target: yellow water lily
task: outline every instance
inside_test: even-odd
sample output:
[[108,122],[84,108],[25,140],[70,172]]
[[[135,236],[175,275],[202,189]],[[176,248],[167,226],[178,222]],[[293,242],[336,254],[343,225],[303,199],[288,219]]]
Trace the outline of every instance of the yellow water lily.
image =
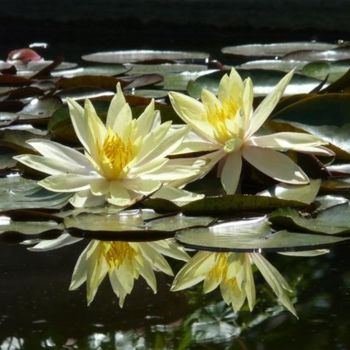
[[70,192],[75,193],[70,202],[76,207],[95,206],[105,201],[121,207],[128,206],[158,190],[162,187],[162,195],[172,198],[176,195],[184,196],[188,194],[170,186],[168,193],[165,184],[170,184],[177,181],[179,187],[183,185],[196,174],[200,173],[201,160],[177,159],[171,159],[167,158],[181,143],[188,131],[187,127],[173,128],[170,122],[161,123],[159,112],[155,111],[153,99],[138,119],[132,119],[132,111],[123,94],[119,84],[116,94],[112,100],[108,111],[106,125],[101,121],[90,101],[86,100],[84,108],[72,100],[68,101],[71,119],[76,134],[84,148],[84,154],[74,149],[49,140],[35,139],[27,142],[41,155],[22,155],[15,157],[19,162],[50,175],[38,183],[49,190],[57,192]]
[[201,95],[201,102],[193,98],[180,93],[170,92],[169,96],[173,107],[177,113],[191,128],[194,133],[191,135],[190,142],[185,141],[177,152],[185,152],[212,151],[211,156],[212,161],[209,166],[213,167],[219,161],[218,169],[222,184],[226,192],[230,194],[235,193],[238,185],[242,166],[242,158],[259,170],[278,181],[293,184],[305,184],[310,181],[304,171],[287,156],[279,151],[291,150],[322,155],[334,155],[331,151],[322,146],[326,143],[311,134],[292,132],[282,132],[265,135],[256,134],[269,116],[275,107],[292,77],[293,72],[288,73],[277,85],[273,91],[261,102],[257,109],[253,111],[253,85],[250,77],[243,81],[237,72],[233,68],[229,75],[225,74],[219,84],[217,97],[207,89],[203,89]]
[[186,252],[171,239],[158,241],[137,243],[133,242],[103,241],[92,240],[79,257],[74,269],[70,286],[70,291],[79,288],[85,281],[87,290],[87,301],[89,305],[92,302],[103,279],[108,275],[113,290],[119,299],[119,306],[122,307],[126,296],[131,293],[135,282],[141,275],[155,294],[157,290],[157,285],[154,271],[159,271],[171,276],[173,275],[172,269],[166,260],[163,255],[184,261],[190,259]]
[[254,308],[256,297],[255,286],[252,269],[252,265],[256,266],[272,289],[277,296],[279,302],[284,306],[292,313],[296,315],[293,305],[289,299],[287,293],[291,288],[281,274],[259,253],[222,253],[201,251],[195,254],[178,273],[175,278],[172,287],[172,291],[182,290],[204,281],[203,288],[204,293],[208,293],[219,287],[224,300],[229,306],[230,304],[237,313],[241,308],[247,299],[250,311]]

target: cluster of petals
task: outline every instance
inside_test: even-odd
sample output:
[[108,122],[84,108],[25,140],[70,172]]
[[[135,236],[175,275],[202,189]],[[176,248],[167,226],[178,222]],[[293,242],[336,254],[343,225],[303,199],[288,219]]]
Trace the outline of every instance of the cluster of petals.
[[204,293],[208,293],[219,287],[223,298],[227,305],[231,305],[234,311],[238,312],[247,299],[250,310],[254,308],[256,297],[256,293],[252,267],[254,264],[261,273],[276,295],[279,302],[295,315],[295,310],[288,296],[288,292],[293,291],[281,274],[259,253],[219,253],[202,251],[195,254],[178,273],[175,278],[171,290],[176,291],[186,289],[203,281],[203,289]]
[[218,173],[226,193],[231,194],[235,193],[239,183],[243,159],[265,174],[278,181],[291,184],[307,184],[309,179],[302,169],[287,156],[283,152],[290,150],[318,155],[331,156],[332,152],[323,146],[325,143],[317,137],[306,133],[290,132],[282,132],[270,134],[261,134],[261,128],[277,104],[293,75],[293,71],[287,74],[265,98],[254,111],[253,106],[253,84],[249,77],[243,81],[237,72],[233,68],[229,75],[225,74],[219,84],[217,97],[206,89],[202,90],[201,101],[177,92],[170,92],[170,100],[175,110],[182,120],[190,126],[193,133],[185,140],[178,152],[189,152],[193,146],[192,152],[211,151],[211,161],[208,165],[207,171],[219,162]]
[[132,118],[132,111],[123,94],[119,84],[116,94],[112,100],[107,115],[107,119],[105,125],[100,119],[90,101],[86,100],[84,108],[72,100],[68,101],[71,119],[75,132],[84,149],[84,154],[73,148],[48,140],[34,139],[27,142],[41,155],[20,155],[15,158],[28,166],[50,175],[38,183],[46,189],[56,192],[70,192],[75,193],[70,202],[76,207],[82,207],[99,205],[106,201],[114,205],[122,207],[131,205],[145,196],[150,195],[161,189],[163,197],[183,196],[187,194],[171,185],[176,182],[178,188],[200,172],[201,165],[203,161],[199,159],[169,159],[168,157],[181,143],[188,131],[188,127],[173,128],[170,122],[161,123],[159,112],[154,109],[153,99],[137,119]]
[[87,301],[89,305],[92,302],[101,283],[108,273],[112,288],[119,300],[119,306],[122,307],[126,296],[131,293],[135,282],[141,275],[155,294],[157,291],[157,285],[154,271],[159,271],[171,276],[173,275],[172,269],[163,255],[184,261],[188,261],[189,257],[172,239],[152,242],[139,242],[98,241],[92,240],[82,253],[79,258],[74,269],[70,286],[70,291],[79,288],[85,281],[87,290]]

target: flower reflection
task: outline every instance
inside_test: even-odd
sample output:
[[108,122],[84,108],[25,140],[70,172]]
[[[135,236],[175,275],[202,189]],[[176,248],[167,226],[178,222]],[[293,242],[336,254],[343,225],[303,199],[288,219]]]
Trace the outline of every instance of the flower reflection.
[[74,290],[78,288],[85,282],[87,287],[87,301],[89,305],[92,302],[95,296],[99,286],[104,278],[108,274],[113,290],[119,299],[119,306],[122,307],[126,296],[131,293],[134,286],[134,282],[141,275],[156,294],[157,288],[156,279],[154,271],[159,271],[171,276],[173,275],[172,269],[163,255],[180,260],[187,261],[189,257],[180,246],[179,246],[172,240],[167,240],[148,242],[132,242],[102,241],[92,240],[80,256],[77,262],[73,272],[70,290]]
[[292,291],[288,284],[281,274],[260,254],[256,253],[225,253],[207,252],[203,251],[195,254],[187,264],[179,271],[174,280],[172,287],[172,291],[182,290],[191,287],[200,282],[204,281],[203,288],[204,293],[208,293],[219,287],[224,301],[231,306],[236,312],[240,310],[247,299],[250,311],[254,308],[256,297],[255,285],[253,275],[252,266],[255,265],[261,273],[276,295],[279,302],[295,315],[297,314],[286,292]]

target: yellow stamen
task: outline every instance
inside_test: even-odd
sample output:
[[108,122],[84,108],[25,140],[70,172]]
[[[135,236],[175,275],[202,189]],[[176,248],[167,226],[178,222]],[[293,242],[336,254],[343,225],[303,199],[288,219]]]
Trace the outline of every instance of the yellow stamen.
[[127,242],[101,242],[102,246],[101,252],[105,259],[108,265],[110,270],[117,268],[124,263],[131,263],[135,258],[137,254],[136,250]]
[[132,159],[134,155],[134,148],[130,140],[126,143],[116,134],[109,128],[107,131],[107,135],[103,143],[99,153],[101,170],[106,178],[111,180],[119,178],[123,173],[127,165]]
[[236,132],[229,127],[228,123],[233,122],[237,114],[239,107],[237,103],[232,100],[227,101],[221,101],[221,105],[206,105],[207,115],[207,119],[210,124],[214,127],[215,131],[214,131],[216,139],[224,144],[228,140],[235,136]]

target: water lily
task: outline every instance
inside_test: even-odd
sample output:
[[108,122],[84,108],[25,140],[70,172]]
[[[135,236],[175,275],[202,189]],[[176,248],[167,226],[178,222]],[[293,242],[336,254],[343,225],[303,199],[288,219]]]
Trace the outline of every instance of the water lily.
[[224,300],[229,306],[230,304],[237,313],[241,308],[247,299],[249,308],[251,311],[255,305],[256,295],[254,279],[252,269],[252,265],[256,266],[272,289],[277,296],[279,302],[284,306],[292,313],[296,315],[293,305],[289,299],[287,293],[291,288],[281,274],[259,253],[221,253],[201,251],[195,254],[178,273],[175,278],[172,287],[172,291],[182,290],[204,281],[203,288],[204,293],[208,293],[219,287]]
[[290,150],[321,155],[334,155],[331,151],[322,146],[326,143],[311,134],[292,132],[282,132],[265,135],[258,135],[257,133],[271,113],[281,97],[292,76],[293,72],[288,73],[277,85],[273,91],[261,102],[257,109],[253,111],[253,84],[249,77],[243,81],[237,72],[233,68],[229,75],[225,74],[219,84],[217,97],[207,89],[203,89],[201,95],[201,102],[193,98],[180,93],[173,92],[169,93],[172,105],[177,113],[191,128],[195,135],[191,135],[190,143],[184,142],[177,152],[200,151],[212,151],[211,156],[212,161],[209,166],[213,167],[219,161],[219,175],[225,191],[230,194],[235,193],[239,182],[242,165],[242,158],[259,170],[278,181],[293,184],[305,184],[310,181],[304,171],[287,156],[280,152]]
[[102,241],[92,240],[81,254],[75,266],[70,287],[70,291],[79,288],[85,281],[87,289],[87,301],[89,305],[92,302],[101,283],[108,273],[113,290],[119,299],[119,306],[122,307],[126,296],[131,293],[134,286],[134,282],[141,276],[143,277],[154,293],[156,293],[157,289],[156,279],[154,271],[159,271],[171,276],[173,275],[172,269],[166,260],[163,255],[184,261],[190,258],[172,239],[158,241],[138,243],[134,242]]
[[177,159],[168,159],[168,157],[181,143],[188,131],[187,127],[173,128],[170,122],[161,123],[160,116],[154,108],[153,99],[138,119],[133,119],[131,109],[118,84],[117,93],[111,102],[107,116],[106,125],[101,121],[90,101],[86,100],[84,109],[72,99],[68,101],[72,123],[77,136],[84,148],[84,154],[77,150],[49,140],[33,139],[28,142],[40,155],[20,155],[15,158],[22,163],[50,175],[38,183],[50,191],[75,193],[70,202],[76,207],[95,206],[107,201],[111,204],[122,207],[128,206],[160,189],[163,185],[169,184],[170,195],[163,187],[163,195],[174,196],[174,189],[171,185],[175,180],[180,188],[196,174],[200,173],[201,160]]

